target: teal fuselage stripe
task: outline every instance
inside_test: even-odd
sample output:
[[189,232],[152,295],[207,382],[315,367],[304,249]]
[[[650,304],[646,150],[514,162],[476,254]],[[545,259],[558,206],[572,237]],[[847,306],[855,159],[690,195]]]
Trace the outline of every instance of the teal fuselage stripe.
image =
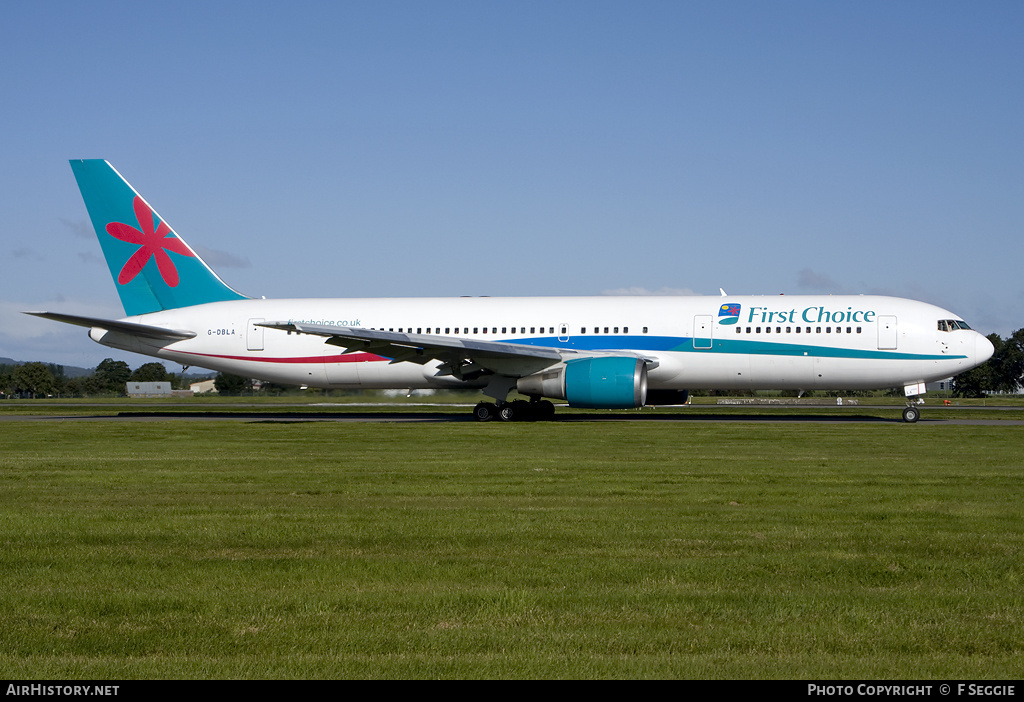
[[684,353],[833,358],[884,360],[938,360],[965,359],[965,355],[920,354],[870,349],[857,349],[793,343],[722,339],[697,339],[697,345],[710,348],[695,348],[694,339],[689,337],[624,335],[604,336],[591,336],[582,335],[569,337],[568,341],[562,342],[555,337],[519,338],[504,338],[504,342],[548,347],[558,349],[588,350],[592,351],[622,349],[653,352],[668,351]]

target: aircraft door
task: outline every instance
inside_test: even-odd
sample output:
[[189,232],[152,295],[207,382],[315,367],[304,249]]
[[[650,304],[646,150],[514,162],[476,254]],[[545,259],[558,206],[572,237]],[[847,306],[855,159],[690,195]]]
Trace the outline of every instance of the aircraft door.
[[883,350],[893,350],[897,349],[897,320],[896,316],[878,316],[878,349]]
[[695,349],[708,349],[712,348],[712,341],[713,319],[712,315],[698,315],[694,317],[693,336],[693,345]]
[[248,321],[247,334],[246,336],[247,350],[252,351],[260,351],[264,350],[264,336],[265,328],[256,324],[265,322],[264,318],[253,318]]
[[567,323],[561,323],[558,328],[559,332],[558,341],[564,343],[569,342],[569,327]]

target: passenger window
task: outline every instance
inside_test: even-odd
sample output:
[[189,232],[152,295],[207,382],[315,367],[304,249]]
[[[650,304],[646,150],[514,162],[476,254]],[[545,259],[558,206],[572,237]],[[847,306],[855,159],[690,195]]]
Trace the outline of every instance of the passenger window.
[[624,334],[628,334],[629,332],[628,327],[623,327],[623,332]]
[[647,334],[648,332],[648,327],[644,326],[642,330],[642,333]]
[[619,329],[618,327],[614,327],[614,333],[617,334],[619,333]]

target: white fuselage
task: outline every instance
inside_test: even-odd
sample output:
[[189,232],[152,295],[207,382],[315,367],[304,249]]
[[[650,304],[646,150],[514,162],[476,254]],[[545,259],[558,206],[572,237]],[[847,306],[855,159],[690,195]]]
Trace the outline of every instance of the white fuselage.
[[625,350],[658,360],[647,376],[651,389],[846,389],[895,387],[947,378],[979,364],[992,355],[991,343],[976,331],[942,323],[960,318],[928,303],[882,296],[601,297],[244,300],[203,304],[130,317],[127,321],[195,332],[195,338],[163,343],[94,327],[90,336],[102,344],[181,363],[280,383],[330,388],[414,388],[481,387],[482,381],[461,381],[449,375],[437,375],[438,363],[390,363],[390,359],[362,352],[348,353],[319,337],[256,326],[261,322],[294,322],[507,342],[581,351]]

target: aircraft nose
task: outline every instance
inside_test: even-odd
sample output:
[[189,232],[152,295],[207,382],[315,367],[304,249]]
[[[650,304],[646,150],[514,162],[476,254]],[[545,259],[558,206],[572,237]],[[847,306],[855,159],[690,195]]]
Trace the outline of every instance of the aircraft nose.
[[977,334],[975,346],[976,346],[974,359],[975,363],[979,364],[983,363],[991,358],[994,352],[994,347],[991,341],[981,334]]

